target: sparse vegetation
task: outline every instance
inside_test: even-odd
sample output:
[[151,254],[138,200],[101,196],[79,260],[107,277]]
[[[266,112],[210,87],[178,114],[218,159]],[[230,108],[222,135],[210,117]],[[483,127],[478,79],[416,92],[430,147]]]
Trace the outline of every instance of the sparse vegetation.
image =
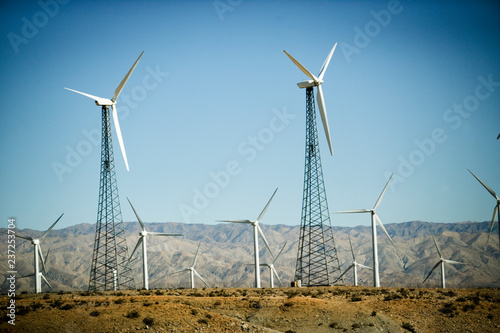
[[154,326],[155,322],[155,319],[152,317],[148,316],[143,319],[143,323],[148,326]]
[[134,309],[130,311],[125,315],[126,318],[130,318],[130,319],[134,318],[138,318],[140,315],[139,311],[135,309]]
[[405,322],[403,322],[402,327],[404,329],[410,332],[415,333],[416,333],[416,331],[414,327],[411,323]]

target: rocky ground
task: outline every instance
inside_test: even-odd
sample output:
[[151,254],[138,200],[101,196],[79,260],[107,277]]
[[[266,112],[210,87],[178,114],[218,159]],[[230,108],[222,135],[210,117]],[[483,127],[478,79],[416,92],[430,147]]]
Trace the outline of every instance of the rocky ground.
[[136,290],[90,293],[86,292],[35,294],[17,295],[15,327],[8,323],[6,307],[9,301],[7,295],[1,295],[3,321],[0,326],[0,331],[11,332],[134,332],[138,331],[153,332],[352,332],[500,332],[500,289],[440,289],[394,288],[336,287],[257,289],[228,288]]

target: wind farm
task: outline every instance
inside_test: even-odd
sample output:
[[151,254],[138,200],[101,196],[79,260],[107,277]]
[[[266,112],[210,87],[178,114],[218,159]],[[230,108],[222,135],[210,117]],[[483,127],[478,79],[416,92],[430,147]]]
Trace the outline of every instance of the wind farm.
[[[109,0],[94,3],[45,0],[29,4],[7,3],[0,14],[3,23],[2,101],[0,185],[0,211],[5,218],[0,230],[0,258],[5,264],[0,280],[1,299],[13,307],[2,311],[11,321],[0,325],[0,330],[12,331],[13,322],[42,330],[94,331],[104,322],[103,331],[148,330],[171,331],[287,331],[402,330],[432,332],[452,323],[457,330],[494,331],[500,321],[495,307],[500,284],[499,119],[500,91],[499,3],[465,1],[458,4],[385,1],[246,2],[242,1],[122,3],[119,10]],[[159,317],[166,306],[173,315]],[[49,322],[38,321],[38,316],[51,317]],[[115,162],[117,143],[121,157]],[[358,308],[360,317],[350,316]],[[499,242],[489,239],[498,233]]]

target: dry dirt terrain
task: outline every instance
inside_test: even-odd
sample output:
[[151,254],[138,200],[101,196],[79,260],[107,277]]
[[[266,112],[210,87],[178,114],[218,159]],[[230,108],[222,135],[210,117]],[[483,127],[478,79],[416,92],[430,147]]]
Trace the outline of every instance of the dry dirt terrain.
[[500,289],[448,289],[378,288],[334,286],[309,288],[250,289],[228,288],[136,290],[91,293],[81,292],[19,295],[16,301],[15,327],[7,323],[6,305],[9,299],[5,294],[1,296],[3,321],[0,327],[1,332],[138,332],[325,332],[500,332]]

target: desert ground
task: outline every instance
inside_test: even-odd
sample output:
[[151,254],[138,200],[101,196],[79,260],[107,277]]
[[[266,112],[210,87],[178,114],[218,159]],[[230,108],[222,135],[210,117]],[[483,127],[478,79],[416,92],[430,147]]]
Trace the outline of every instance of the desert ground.
[[6,305],[10,301],[7,295],[1,295],[3,321],[0,327],[1,332],[138,332],[312,332],[500,332],[500,289],[435,289],[413,288],[376,288],[345,286],[326,287],[292,288],[249,288],[160,289],[152,290],[132,290],[97,292],[68,292],[16,295],[16,307],[15,326],[8,323]]

